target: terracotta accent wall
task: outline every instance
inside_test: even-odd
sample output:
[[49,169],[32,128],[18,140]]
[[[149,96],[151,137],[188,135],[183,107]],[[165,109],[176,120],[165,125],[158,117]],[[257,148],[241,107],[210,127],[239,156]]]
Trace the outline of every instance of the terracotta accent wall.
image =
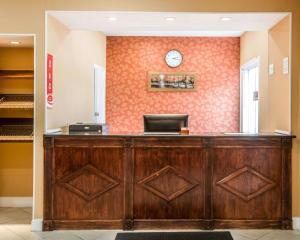
[[[177,37],[107,37],[107,122],[113,131],[143,131],[143,114],[160,113],[186,113],[190,115],[189,127],[192,132],[208,132],[239,131],[239,88],[240,38]],[[192,92],[148,92],[147,71],[180,72],[188,71],[197,73],[197,82],[196,91]],[[179,49],[183,54],[183,64],[177,68],[171,69],[165,64],[164,57],[169,49]]]

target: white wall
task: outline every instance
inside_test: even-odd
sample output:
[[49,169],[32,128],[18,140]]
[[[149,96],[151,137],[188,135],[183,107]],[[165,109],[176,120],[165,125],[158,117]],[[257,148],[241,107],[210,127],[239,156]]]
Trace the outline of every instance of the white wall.
[[106,61],[106,39],[105,35],[99,32],[87,31],[77,31],[71,30],[51,16],[48,16],[47,46],[47,52],[53,55],[53,109],[47,109],[46,118],[47,129],[62,127],[77,122],[92,122],[93,110],[94,88],[94,82],[93,77],[94,73],[93,68],[95,64],[105,67]]

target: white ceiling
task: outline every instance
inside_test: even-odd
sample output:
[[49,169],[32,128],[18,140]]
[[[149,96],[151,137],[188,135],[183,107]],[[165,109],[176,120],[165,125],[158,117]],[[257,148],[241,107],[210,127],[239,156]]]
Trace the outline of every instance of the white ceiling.
[[[34,38],[33,36],[15,35],[11,34],[7,35],[4,35],[0,34],[0,47],[33,47],[34,45]],[[21,43],[19,45],[15,45],[11,44],[11,41],[16,41]]]
[[[286,16],[289,13],[192,13],[170,12],[109,12],[81,11],[77,12],[61,11],[50,11],[49,14],[61,22],[69,28],[75,30],[83,30],[100,31],[109,36],[239,36],[246,31],[265,31],[269,29]],[[164,19],[167,17],[176,17],[175,21],[169,22]],[[231,21],[220,21],[221,17],[231,17]],[[108,21],[109,17],[115,17],[117,21]]]

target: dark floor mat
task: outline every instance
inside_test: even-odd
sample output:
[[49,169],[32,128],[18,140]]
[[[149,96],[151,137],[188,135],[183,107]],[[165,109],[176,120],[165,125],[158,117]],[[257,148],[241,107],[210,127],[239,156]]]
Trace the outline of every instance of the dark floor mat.
[[231,236],[230,232],[137,232],[139,233],[134,232],[132,233],[118,233],[115,239],[116,240],[233,240],[232,236]]

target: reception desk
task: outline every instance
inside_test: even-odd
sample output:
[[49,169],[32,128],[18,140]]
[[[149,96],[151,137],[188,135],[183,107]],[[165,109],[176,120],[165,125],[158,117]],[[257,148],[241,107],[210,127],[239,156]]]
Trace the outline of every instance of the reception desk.
[[173,229],[262,228],[292,229],[291,209],[291,158],[292,136],[269,134],[249,135],[199,134],[164,136],[146,136],[142,134],[107,134],[103,135],[65,134],[46,134],[44,138],[45,159],[44,166],[44,230],[65,229],[122,229],[126,230],[143,229]]

